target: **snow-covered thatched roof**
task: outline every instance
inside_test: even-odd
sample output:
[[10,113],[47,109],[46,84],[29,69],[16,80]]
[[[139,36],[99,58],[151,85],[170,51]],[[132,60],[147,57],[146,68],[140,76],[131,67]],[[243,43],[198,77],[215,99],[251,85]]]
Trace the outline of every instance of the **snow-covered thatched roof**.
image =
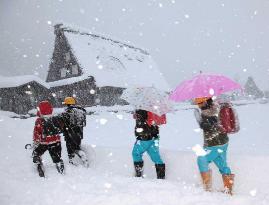
[[22,76],[14,76],[10,77],[0,76],[0,88],[5,88],[16,87],[29,83],[33,81],[38,83],[43,86],[47,88],[49,88],[49,85],[45,82],[36,76],[32,75],[24,75]]
[[74,30],[68,27],[61,27],[70,45],[72,50],[76,57],[82,69],[83,75],[94,77],[98,86],[130,87],[139,86],[154,86],[163,90],[169,90],[169,86],[152,58],[147,51],[110,38],[88,32],[84,32],[80,30]]

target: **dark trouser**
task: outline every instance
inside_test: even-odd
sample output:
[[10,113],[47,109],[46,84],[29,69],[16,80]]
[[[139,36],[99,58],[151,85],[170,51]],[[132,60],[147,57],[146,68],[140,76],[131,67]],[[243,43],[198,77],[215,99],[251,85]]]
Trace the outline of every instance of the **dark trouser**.
[[58,142],[51,144],[47,145],[41,144],[39,145],[34,149],[32,154],[33,158],[33,162],[36,163],[41,163],[41,159],[40,157],[48,150],[52,159],[53,162],[56,163],[61,162],[61,143],[59,142]]
[[75,127],[70,130],[70,132],[66,133],[65,132],[65,136],[66,146],[69,158],[73,158],[75,155],[76,151],[81,150],[80,145],[81,145],[81,141],[83,138],[83,128],[81,127]]

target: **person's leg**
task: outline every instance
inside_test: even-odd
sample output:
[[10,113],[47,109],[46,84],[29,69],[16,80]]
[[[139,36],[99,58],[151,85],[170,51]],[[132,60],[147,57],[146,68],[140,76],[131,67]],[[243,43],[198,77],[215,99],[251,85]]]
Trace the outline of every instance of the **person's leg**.
[[36,166],[38,173],[40,177],[45,177],[44,169],[43,166],[41,157],[47,149],[47,145],[43,145],[42,144],[38,145],[38,146],[34,148],[32,155],[33,159],[33,162]]
[[48,150],[52,159],[53,163],[57,163],[61,161],[61,153],[62,147],[61,149],[61,144],[62,143],[58,142],[56,143],[55,143],[48,145]]
[[69,159],[73,158],[75,154],[75,151],[73,147],[74,147],[72,138],[73,137],[69,134],[65,136],[66,146],[67,151]]
[[80,127],[76,127],[72,128],[72,144],[73,150],[77,151],[80,150],[81,150],[81,141],[83,137],[83,135],[82,131]]
[[62,147],[61,149],[61,144],[60,142],[56,142],[58,143],[50,144],[48,147],[49,152],[53,162],[55,163],[57,170],[59,173],[64,174],[64,164],[62,159],[61,158],[61,153]]
[[33,159],[33,163],[38,164],[42,164],[41,156],[42,156],[47,149],[47,145],[45,145],[39,144],[38,146],[34,148],[32,155]]
[[157,139],[155,140],[149,140],[148,143],[148,149],[146,150],[150,157],[152,161],[156,164],[164,164],[163,160],[161,158],[159,150],[159,140]]
[[210,169],[209,168],[209,163],[211,163],[217,156],[218,158],[218,153],[216,148],[214,147],[208,147],[204,149],[207,151],[207,154],[203,156],[199,156],[197,159],[197,162],[201,176],[203,185],[205,190],[207,191],[211,191],[212,187],[212,173]]
[[204,148],[207,153],[206,155],[202,156],[198,156],[197,161],[197,162],[199,169],[200,172],[208,172],[209,170],[209,163],[210,163],[218,157],[219,155],[217,146],[212,146],[214,147],[208,147]]
[[144,166],[143,157],[142,159],[143,154],[146,150],[148,148],[147,141],[143,141],[139,140],[140,141],[136,141],[136,143],[134,145],[132,152],[132,156],[134,164],[135,172],[135,176],[138,177],[142,177],[143,173],[143,164]]
[[219,157],[217,157],[214,161],[214,162],[219,169],[219,170],[222,175],[223,182],[224,184],[225,192],[232,195],[232,191],[234,183],[234,179],[235,175],[231,173],[231,169],[228,167],[227,162],[227,152],[228,144],[226,144],[224,145],[218,149],[219,153]]
[[228,144],[224,144],[226,145],[218,146],[217,152],[218,150],[218,157],[217,157],[212,161],[215,163],[219,170],[221,174],[231,174],[231,169],[228,167],[227,162],[227,150]]
[[74,165],[78,165],[74,162],[74,158],[77,151],[80,150],[81,139],[75,135],[76,134],[72,131],[70,131],[65,137],[67,151],[69,159],[69,163]]
[[[80,158],[82,162],[85,167],[89,167],[89,164],[87,156],[85,152],[81,148],[81,142],[83,138],[83,128],[81,127],[75,127],[73,130],[73,138],[72,138],[73,140],[72,147],[74,151],[75,155],[76,153],[79,158]],[[74,162],[75,161],[71,160],[73,163],[74,165]]]
[[147,148],[147,153],[148,153],[151,159],[155,164],[156,172],[158,180],[159,179],[165,179],[165,165],[162,159],[161,158],[159,150],[159,139],[154,139],[156,140],[150,140],[150,144],[148,150]]

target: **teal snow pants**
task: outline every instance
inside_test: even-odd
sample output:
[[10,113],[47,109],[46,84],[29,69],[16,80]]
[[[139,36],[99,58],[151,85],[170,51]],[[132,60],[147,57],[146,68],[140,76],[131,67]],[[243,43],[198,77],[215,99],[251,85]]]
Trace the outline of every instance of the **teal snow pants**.
[[138,139],[134,145],[132,153],[133,161],[135,162],[139,162],[143,161],[142,157],[144,152],[147,152],[149,155],[152,161],[156,164],[164,164],[160,156],[159,149],[159,139],[154,139],[150,140],[144,141]]
[[218,168],[221,174],[231,174],[231,171],[227,164],[226,157],[227,153],[228,143],[227,144],[209,147],[205,147],[204,150],[208,153],[204,156],[199,156],[197,160],[198,165],[200,172],[205,172],[209,171],[209,163],[214,162]]

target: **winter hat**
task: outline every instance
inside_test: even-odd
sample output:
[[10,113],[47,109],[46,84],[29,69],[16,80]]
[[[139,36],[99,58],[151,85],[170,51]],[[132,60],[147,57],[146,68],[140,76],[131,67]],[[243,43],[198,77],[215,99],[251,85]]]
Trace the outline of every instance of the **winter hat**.
[[76,104],[76,101],[74,97],[67,97],[63,100],[65,101],[61,104],[68,105],[72,105]]
[[49,101],[43,101],[39,103],[38,108],[41,115],[48,115],[52,114],[53,110],[53,108]]
[[210,99],[210,97],[202,97],[198,98],[195,98],[194,101],[195,104],[198,105],[203,103]]

